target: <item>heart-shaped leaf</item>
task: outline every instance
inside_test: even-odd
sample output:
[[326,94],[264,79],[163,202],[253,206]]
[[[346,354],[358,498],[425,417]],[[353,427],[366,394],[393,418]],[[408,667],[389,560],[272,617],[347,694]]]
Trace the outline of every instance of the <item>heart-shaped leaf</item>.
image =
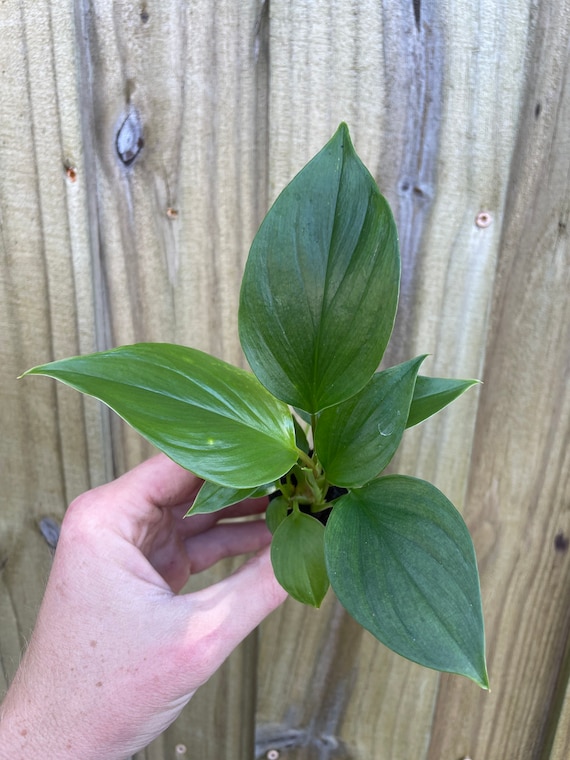
[[468,380],[437,378],[418,376],[416,382],[414,393],[407,420],[406,427],[412,427],[438,412],[457,398],[469,388],[478,383],[478,380]]
[[379,475],[388,464],[398,447],[405,429],[418,370],[425,356],[421,356],[375,374],[363,390],[343,403],[324,410],[319,417],[315,434],[315,449],[329,481],[336,485],[349,488],[363,485]]
[[390,209],[371,176],[354,151],[346,125],[342,124],[329,142],[290,183],[279,196],[265,218],[252,244],[241,287],[239,318],[240,339],[251,368],[264,385],[277,397],[312,414],[348,398],[363,387],[377,368],[391,334],[398,300],[400,267],[396,229]]
[[271,559],[276,578],[286,591],[294,598],[303,603],[319,607],[328,589],[329,584],[324,555],[324,526],[316,519],[295,509],[291,514],[281,521],[274,533],[271,548]]
[[465,675],[484,688],[488,688],[483,622],[477,566],[471,538],[461,515],[440,491],[425,481],[398,475],[378,478],[361,489],[355,489],[338,500],[328,520],[325,535],[326,561],[331,584],[341,603],[360,624],[387,646],[408,659],[437,670]]
[[276,480],[291,468],[298,456],[292,417],[287,407],[272,396],[253,375],[197,350],[176,345],[155,343],[127,346],[104,352],[62,360],[30,369],[26,374],[38,374],[53,377],[80,391],[103,401],[155,446],[181,465],[207,480],[235,488],[252,488]]

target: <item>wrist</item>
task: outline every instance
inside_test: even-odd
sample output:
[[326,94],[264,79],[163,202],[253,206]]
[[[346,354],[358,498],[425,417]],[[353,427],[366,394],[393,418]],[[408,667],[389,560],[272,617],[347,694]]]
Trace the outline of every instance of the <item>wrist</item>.
[[47,750],[44,742],[44,748],[40,749],[36,744],[37,727],[33,716],[33,712],[30,708],[30,701],[19,684],[13,684],[0,707],[0,760],[39,760],[42,751],[44,758]]
[[57,706],[48,699],[38,701],[33,692],[27,689],[19,671],[0,708],[0,760],[45,760],[50,757],[59,760],[76,760],[80,757],[88,760],[92,756],[85,752],[85,746],[78,747],[76,741],[77,733],[70,727],[65,724],[64,716],[56,714]]

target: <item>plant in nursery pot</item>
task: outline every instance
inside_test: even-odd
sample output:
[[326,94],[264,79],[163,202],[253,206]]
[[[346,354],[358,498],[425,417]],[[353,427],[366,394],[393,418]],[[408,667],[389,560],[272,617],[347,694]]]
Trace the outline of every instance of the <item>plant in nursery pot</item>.
[[483,687],[488,687],[478,570],[471,538],[461,515],[439,490],[425,481],[402,475],[382,475],[407,429],[434,414],[476,382],[419,376],[424,355],[378,372],[392,330],[398,302],[400,270],[397,234],[390,208],[352,146],[347,126],[342,123],[333,137],[281,193],[266,216],[252,244],[242,281],[238,319],[241,345],[252,371],[248,372],[192,348],[168,344],[142,343],[38,366],[25,373],[48,375],[104,402],[159,449],[205,480],[188,514],[213,512],[248,497],[272,494],[265,518],[273,534],[271,554],[276,577],[295,600],[319,607],[330,585],[341,603],[360,624],[395,652],[430,668],[465,675]]

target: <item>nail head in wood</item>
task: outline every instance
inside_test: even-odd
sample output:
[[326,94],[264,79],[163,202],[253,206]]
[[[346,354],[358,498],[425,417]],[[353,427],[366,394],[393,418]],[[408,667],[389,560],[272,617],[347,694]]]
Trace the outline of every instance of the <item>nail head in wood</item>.
[[490,226],[492,222],[492,217],[490,213],[482,211],[478,214],[475,221],[477,227],[482,228],[486,228]]

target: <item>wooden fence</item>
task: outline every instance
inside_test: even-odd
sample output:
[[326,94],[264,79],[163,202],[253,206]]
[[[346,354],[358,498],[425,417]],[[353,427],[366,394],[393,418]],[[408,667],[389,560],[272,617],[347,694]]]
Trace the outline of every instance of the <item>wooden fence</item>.
[[[0,468],[0,686],[9,681],[32,627],[51,559],[48,529],[76,494],[132,466],[150,451],[96,404],[46,379],[15,380],[24,369],[47,360],[141,340],[165,340],[199,347],[241,364],[235,317],[241,273],[256,227],[279,190],[346,120],[357,149],[393,206],[399,228],[403,260],[403,291],[390,362],[429,352],[424,371],[442,376],[481,377],[485,383],[440,416],[409,432],[394,469],[430,479],[460,507],[473,534],[481,570],[492,692],[487,694],[468,681],[422,669],[387,651],[342,613],[331,594],[319,612],[289,602],[269,619],[195,698],[174,726],[137,758],[220,760],[262,758],[381,760],[561,760],[570,757],[570,392],[570,268],[569,263],[570,165],[570,0],[140,0],[4,0],[0,5]],[[228,571],[227,565],[209,574],[208,581]]]

